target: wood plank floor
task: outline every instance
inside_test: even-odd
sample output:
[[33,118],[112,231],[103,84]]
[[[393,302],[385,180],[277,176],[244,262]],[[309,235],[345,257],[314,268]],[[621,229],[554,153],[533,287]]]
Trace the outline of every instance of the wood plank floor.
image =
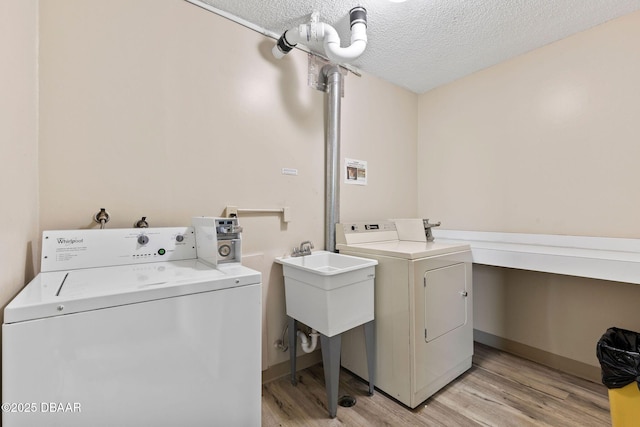
[[291,385],[288,377],[264,384],[262,392],[262,427],[283,426],[394,426],[547,426],[560,427],[565,426],[598,427],[611,425],[608,400],[606,387],[540,365],[480,344],[476,343],[472,368],[414,410],[409,409],[376,390],[375,396],[367,397],[367,384],[343,369],[340,375],[340,396],[347,394],[357,398],[357,404],[350,408],[338,407],[336,419],[328,418],[322,364],[316,365],[298,373],[299,382],[296,387]]

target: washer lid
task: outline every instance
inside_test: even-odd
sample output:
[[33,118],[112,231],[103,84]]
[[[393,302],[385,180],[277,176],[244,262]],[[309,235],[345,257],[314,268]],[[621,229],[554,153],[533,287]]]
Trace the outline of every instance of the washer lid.
[[340,244],[335,246],[340,251],[347,251],[351,253],[378,255],[408,259],[417,259],[448,254],[465,251],[470,251],[470,245],[466,243],[446,242],[440,241],[428,242],[424,242],[397,240],[389,241],[348,245]]
[[41,273],[24,288],[4,310],[4,323],[10,323],[69,314],[160,299],[218,290],[261,283],[260,273],[237,264],[230,264],[217,269],[197,260],[188,260],[61,271]]

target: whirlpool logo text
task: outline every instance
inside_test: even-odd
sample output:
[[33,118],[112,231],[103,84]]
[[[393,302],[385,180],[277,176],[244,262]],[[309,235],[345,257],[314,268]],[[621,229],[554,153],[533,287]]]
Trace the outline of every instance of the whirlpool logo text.
[[57,241],[59,245],[72,245],[82,243],[84,239],[72,238],[58,238]]

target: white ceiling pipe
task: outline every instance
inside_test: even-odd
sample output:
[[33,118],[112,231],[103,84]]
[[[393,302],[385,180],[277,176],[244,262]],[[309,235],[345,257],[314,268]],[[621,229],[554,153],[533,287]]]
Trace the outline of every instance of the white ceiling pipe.
[[272,50],[275,57],[280,59],[294,48],[298,43],[305,44],[309,42],[322,42],[324,47],[326,56],[332,61],[338,63],[353,61],[359,57],[364,51],[367,45],[366,24],[366,10],[362,7],[355,7],[350,12],[351,34],[351,45],[347,47],[341,47],[340,37],[335,29],[327,23],[317,22],[316,14],[312,15],[312,19],[309,23],[300,25],[297,28],[285,31]]
[[348,62],[355,60],[363,53],[367,45],[366,24],[362,23],[357,23],[351,27],[351,45],[347,47],[341,47],[339,36],[334,28],[324,23],[325,36],[324,41],[325,52],[330,60],[337,63]]

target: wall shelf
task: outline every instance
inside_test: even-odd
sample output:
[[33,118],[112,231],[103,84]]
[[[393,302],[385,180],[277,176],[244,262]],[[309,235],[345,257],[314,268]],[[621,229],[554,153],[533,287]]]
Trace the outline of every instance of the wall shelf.
[[640,284],[640,239],[531,234],[468,231],[455,230],[433,229],[436,240],[466,241],[470,244],[474,263],[486,265],[528,270],[622,282]]

